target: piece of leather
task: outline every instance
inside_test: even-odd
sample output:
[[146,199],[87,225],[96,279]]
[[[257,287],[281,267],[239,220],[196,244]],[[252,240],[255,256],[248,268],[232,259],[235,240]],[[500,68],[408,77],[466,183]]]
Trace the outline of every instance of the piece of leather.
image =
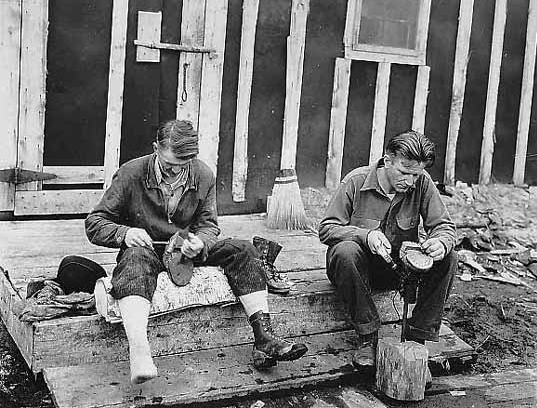
[[182,254],[181,247],[188,233],[183,230],[179,231],[171,237],[165,249],[163,256],[163,263],[171,281],[178,286],[184,286],[189,283],[192,277],[194,268],[192,260]]
[[401,246],[400,251],[400,258],[403,263],[412,270],[419,272],[424,272],[428,270],[432,267],[433,263],[433,259],[429,256],[423,252],[420,245],[416,243],[408,241],[404,241]]

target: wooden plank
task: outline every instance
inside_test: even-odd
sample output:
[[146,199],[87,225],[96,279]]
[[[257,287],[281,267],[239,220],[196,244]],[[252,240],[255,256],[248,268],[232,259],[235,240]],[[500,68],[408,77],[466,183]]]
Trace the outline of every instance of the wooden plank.
[[[35,323],[33,371],[37,372],[45,367],[85,364],[103,361],[120,361],[128,358],[127,344],[121,324],[109,324],[97,316],[64,318]],[[224,308],[213,306],[191,309],[150,318],[149,335],[153,355],[159,356],[188,351],[248,343],[253,341],[252,332],[241,305],[235,304]],[[296,336],[351,329],[346,317],[344,307],[337,299],[330,284],[324,276],[304,277],[302,281],[297,281],[292,293],[285,297],[269,295],[269,307],[276,332],[286,336]],[[392,305],[392,292],[378,292],[373,296],[383,322],[395,321],[398,317]],[[401,302],[396,302],[397,307],[401,312]],[[62,333],[61,340],[57,335],[58,331]]]
[[460,1],[459,18],[454,66],[451,105],[446,148],[446,156],[444,170],[444,180],[446,184],[455,184],[455,167],[457,143],[462,113],[463,108],[467,69],[469,57],[469,49],[473,12],[473,8],[474,0]]
[[274,369],[262,372],[253,370],[251,363],[251,345],[247,345],[218,349],[212,351],[182,354],[177,356],[155,359],[160,373],[159,377],[139,387],[133,387],[128,384],[128,363],[117,363],[46,369],[44,375],[58,408],[105,407],[130,407],[135,401],[146,406],[198,403],[248,395],[259,392],[280,391],[356,375],[350,362],[354,346],[351,334],[330,334],[301,338],[309,347],[308,353],[302,358],[292,363],[281,363]]
[[243,4],[243,9],[241,35],[241,42],[236,114],[232,183],[232,193],[233,201],[238,202],[246,201],[245,193],[246,189],[248,162],[248,124],[254,60],[255,41],[257,22],[259,4],[259,0],[246,0]]
[[76,214],[87,213],[96,204],[103,194],[102,190],[47,190],[43,191],[17,191],[15,197],[15,206],[14,215],[44,215],[49,214],[53,215],[62,214]]
[[[193,53],[181,52],[179,58],[178,83],[176,114],[177,118],[191,121],[194,127],[198,129],[200,103],[201,81],[203,57],[200,53]],[[182,8],[181,29],[181,43],[185,45],[194,46],[199,46],[204,44],[205,26],[205,5],[206,1],[194,0],[184,0]]]
[[391,63],[379,63],[378,66],[375,95],[373,121],[370,148],[369,164],[372,165],[376,163],[383,155],[386,119],[387,113],[389,86],[390,79]]
[[[161,32],[162,12],[154,12],[138,11],[137,39],[139,40],[153,42],[160,42],[161,38]],[[136,46],[136,62],[160,62],[160,49],[153,49],[141,46]]]
[[380,53],[363,51],[353,50],[345,50],[345,58],[356,60],[376,62],[380,63],[384,63],[410,65],[426,65],[425,56],[421,57],[417,56],[412,56],[397,54],[384,54]]
[[5,274],[5,270],[0,267],[0,316],[3,322],[26,362],[30,368],[33,364],[33,326],[20,322],[16,313],[17,310],[22,310],[22,301]]
[[105,188],[109,184],[113,175],[119,167],[122,119],[125,66],[126,46],[128,11],[129,0],[113,0],[112,19],[113,23],[112,25],[110,55],[110,64],[108,94],[104,161],[104,168]]
[[46,173],[56,174],[57,178],[43,181],[43,184],[71,184],[104,183],[104,166],[43,166],[43,171]]
[[[2,112],[2,119],[0,123],[0,134],[3,138],[3,147],[0,153],[0,169],[15,168],[17,163],[17,147],[19,104],[19,75],[21,32],[21,0],[0,1],[0,56],[0,87],[3,91],[0,100],[0,112]],[[12,211],[14,207],[15,184],[0,182],[0,211]]]
[[335,62],[330,125],[325,182],[325,186],[330,189],[334,189],[339,185],[341,177],[344,144],[348,101],[351,67],[351,60],[343,58],[336,58]]
[[309,11],[309,0],[292,0],[291,12],[290,33],[287,39],[286,91],[284,111],[284,119],[280,165],[280,169],[295,169],[296,163],[296,155],[298,136],[298,130],[303,68],[306,33],[307,18]]
[[422,66],[418,66],[414,102],[412,124],[412,129],[424,134],[427,101],[429,90],[430,67],[424,65]]
[[528,138],[531,116],[533,95],[535,66],[537,42],[537,0],[530,0],[528,16],[524,62],[521,90],[521,98],[519,108],[519,115],[513,175],[513,181],[515,185],[520,186],[524,185],[524,180],[526,161]]
[[198,125],[200,158],[207,163],[216,175],[218,156],[220,115],[221,101],[222,81],[226,34],[228,0],[215,1],[206,1],[204,42],[205,46],[216,50],[216,55],[204,54],[202,65],[199,116],[200,120]]
[[[17,166],[23,169],[38,171],[42,170],[43,155],[46,97],[46,73],[47,61],[46,57],[48,32],[48,0],[37,1],[33,0],[22,0],[21,44],[20,65],[20,83],[19,106],[25,108],[19,110],[19,123]],[[16,191],[28,190],[28,191],[41,189],[39,181],[17,185]]]
[[345,58],[352,58],[346,54],[353,51],[353,42],[355,23],[356,14],[356,10],[361,10],[361,0],[349,0],[347,3],[347,10],[345,28],[343,41],[345,50]]
[[504,36],[507,13],[507,0],[496,0],[495,5],[495,12],[490,62],[489,67],[489,74],[487,94],[481,151],[479,182],[481,184],[486,184],[490,183],[494,145],[497,105],[503,49]]

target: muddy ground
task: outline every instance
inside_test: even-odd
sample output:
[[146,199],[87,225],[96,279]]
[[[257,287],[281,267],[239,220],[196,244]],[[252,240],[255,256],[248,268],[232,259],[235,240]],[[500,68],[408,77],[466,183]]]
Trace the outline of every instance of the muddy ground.
[[[478,358],[472,366],[466,369],[466,373],[482,373],[537,366],[537,280],[531,271],[537,259],[533,262],[533,250],[537,250],[537,203],[533,204],[533,190],[516,188],[512,186],[468,187],[462,185],[454,190],[447,189],[452,196],[445,196],[446,203],[459,228],[458,248],[477,254],[473,266],[460,262],[460,272],[454,283],[453,289],[446,307],[445,320],[457,334],[477,350]],[[0,322],[0,408],[38,407],[51,408],[53,404],[45,384],[41,379],[34,380],[4,326]],[[302,195],[307,213],[314,223],[321,217],[323,209],[329,200],[330,192],[316,189],[304,189]],[[503,249],[508,251],[521,246],[525,247],[514,254],[491,255],[491,250]],[[470,276],[470,281],[461,281],[460,276],[464,271],[466,280]],[[505,284],[505,273],[514,278]],[[483,269],[476,268],[475,263],[481,265]]]

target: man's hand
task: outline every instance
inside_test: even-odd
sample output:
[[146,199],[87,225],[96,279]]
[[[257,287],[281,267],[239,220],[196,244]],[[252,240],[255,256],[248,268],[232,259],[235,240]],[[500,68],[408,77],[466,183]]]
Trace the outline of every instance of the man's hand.
[[421,244],[423,251],[435,261],[440,261],[445,257],[446,253],[446,249],[439,238],[430,238]]
[[124,241],[127,247],[147,247],[153,249],[153,243],[151,238],[147,232],[143,229],[139,228],[131,228],[127,230]]
[[183,244],[181,248],[181,252],[188,258],[193,258],[199,254],[202,250],[204,248],[204,244],[202,240],[195,235],[189,232],[188,234],[188,238],[184,240]]
[[390,255],[391,251],[391,245],[389,241],[383,233],[379,230],[371,230],[367,236],[367,244],[372,253],[381,256],[386,262],[391,263],[392,259]]

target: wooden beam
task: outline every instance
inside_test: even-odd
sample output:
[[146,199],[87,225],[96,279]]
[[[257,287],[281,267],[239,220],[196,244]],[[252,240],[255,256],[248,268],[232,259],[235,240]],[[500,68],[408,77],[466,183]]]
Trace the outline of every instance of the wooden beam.
[[[178,83],[176,110],[176,118],[184,120],[188,120],[192,122],[194,128],[198,129],[200,103],[201,77],[203,59],[203,55],[196,53],[181,52],[179,56]],[[183,0],[181,24],[181,44],[187,46],[200,48],[204,44],[205,28],[205,18],[206,0]]]
[[459,17],[459,22],[457,36],[457,41],[454,65],[451,106],[446,149],[446,153],[444,173],[444,180],[446,184],[454,184],[455,180],[455,170],[456,152],[458,136],[463,108],[467,68],[469,56],[469,49],[473,12],[473,6],[474,0],[465,0],[460,2]]
[[341,175],[347,113],[349,89],[351,70],[351,64],[352,60],[343,58],[336,58],[335,62],[334,77],[332,100],[330,126],[327,157],[328,156],[326,169],[325,186],[330,189],[334,189],[340,184]]
[[424,65],[422,66],[418,66],[415,93],[412,124],[412,129],[424,134],[427,101],[429,90],[430,67]]
[[383,63],[378,64],[373,119],[372,133],[371,137],[369,163],[371,165],[375,164],[383,155],[383,150],[388,100],[391,65],[390,63]]
[[246,200],[245,194],[247,178],[248,160],[248,124],[254,60],[255,41],[257,21],[259,4],[259,0],[245,0],[243,4],[243,10],[241,36],[241,43],[237,100],[234,153],[233,162],[232,197],[235,202],[242,202]]
[[[138,11],[137,40],[149,42],[160,42],[161,38],[161,30],[162,12],[154,12]],[[136,48],[136,62],[160,62],[160,50],[158,49],[151,48],[138,45]]]
[[495,5],[495,12],[490,63],[486,105],[481,152],[479,184],[487,184],[490,182],[494,149],[494,145],[497,105],[503,49],[504,36],[507,13],[507,0],[496,0]]
[[[45,118],[46,94],[46,73],[47,61],[46,56],[48,32],[48,0],[37,1],[33,0],[22,0],[22,9],[20,72],[19,115],[18,154],[17,166],[24,169],[38,171],[42,170]],[[39,181],[18,185],[15,190],[37,190],[41,187]]]
[[513,176],[513,181],[515,185],[520,186],[524,185],[524,180],[528,139],[530,124],[534,83],[534,76],[536,55],[537,37],[537,0],[530,0],[527,28],[525,52],[520,104],[519,107],[519,116]]
[[105,144],[104,167],[105,187],[109,184],[114,173],[119,167],[122,120],[125,67],[126,44],[127,30],[128,10],[129,0],[113,0],[112,20],[113,22],[111,36],[109,79],[107,113]]
[[[0,123],[0,133],[3,139],[2,149],[0,153],[0,169],[16,168],[17,162],[17,147],[19,104],[19,75],[21,32],[21,0],[0,1],[0,89],[2,89],[2,97],[0,97],[0,112],[2,112],[2,119]],[[15,184],[0,183],[0,211],[12,211],[14,207]]]
[[217,170],[221,101],[222,81],[226,33],[228,4],[228,0],[214,1],[207,0],[206,5],[205,19],[204,46],[216,50],[216,55],[204,54],[202,64],[198,131],[199,135],[200,158],[207,163],[215,175]]
[[309,12],[309,0],[293,0],[291,8],[290,34],[287,40],[286,90],[286,94],[284,110],[284,121],[281,154],[281,160],[280,169],[295,169],[296,163],[296,152],[297,148],[299,116],[302,82],[304,55],[306,36],[307,17]]
[[73,184],[104,183],[104,166],[43,166],[43,171],[46,173],[56,174],[57,178],[44,181],[43,184]]
[[46,190],[42,191],[17,191],[15,197],[15,206],[14,215],[47,215],[70,214],[81,214],[88,213],[91,209],[99,200],[103,194],[102,190]]

